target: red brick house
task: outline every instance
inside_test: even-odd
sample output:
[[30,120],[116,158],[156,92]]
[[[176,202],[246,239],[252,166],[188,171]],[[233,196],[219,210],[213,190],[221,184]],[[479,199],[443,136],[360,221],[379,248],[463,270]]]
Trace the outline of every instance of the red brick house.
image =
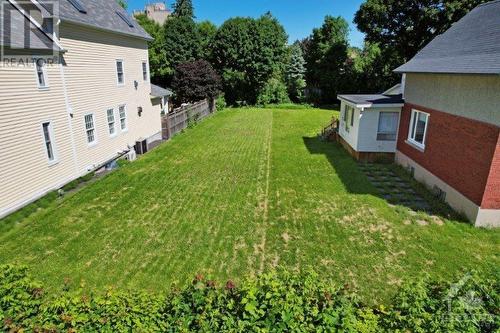
[[456,210],[463,213],[478,226],[500,226],[500,0],[496,0],[478,6],[443,34],[437,37],[418,53],[415,57],[394,71],[403,74],[403,95],[404,105],[401,111],[395,153],[396,162],[410,170],[415,178],[434,190]]
[[446,201],[458,211],[463,213],[478,226],[500,226],[500,0],[479,5],[442,35],[437,37],[407,63],[398,68],[396,72],[405,74],[404,98],[405,102],[401,115],[396,155],[397,163],[410,168],[417,179],[441,192]]

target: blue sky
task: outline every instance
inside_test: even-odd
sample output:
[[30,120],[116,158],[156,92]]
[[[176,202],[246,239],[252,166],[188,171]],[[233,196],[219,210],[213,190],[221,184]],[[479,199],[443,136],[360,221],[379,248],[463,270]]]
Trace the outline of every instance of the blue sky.
[[[306,37],[311,33],[312,29],[321,25],[326,15],[343,16],[351,25],[350,41],[353,46],[362,46],[363,40],[363,34],[357,30],[355,25],[352,23],[354,15],[363,0],[194,0],[195,14],[198,20],[209,20],[218,25],[222,24],[227,18],[238,16],[248,16],[257,17],[269,11],[280,20],[289,35],[290,42]],[[128,0],[129,10],[142,9],[148,0]],[[166,5],[171,6],[174,0],[168,0]]]

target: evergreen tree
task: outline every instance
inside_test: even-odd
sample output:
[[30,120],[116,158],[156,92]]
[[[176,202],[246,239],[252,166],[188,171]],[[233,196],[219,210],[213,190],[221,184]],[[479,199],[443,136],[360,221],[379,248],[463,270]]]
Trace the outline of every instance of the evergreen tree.
[[290,56],[289,61],[287,65],[286,72],[286,82],[289,96],[292,101],[297,102],[302,101],[303,97],[304,90],[306,86],[305,73],[306,73],[305,62],[300,44],[297,42],[290,46]]
[[195,19],[194,12],[194,8],[192,2],[192,0],[176,0],[175,4],[173,6],[174,11],[173,12],[173,16],[176,17],[186,17],[191,19]]

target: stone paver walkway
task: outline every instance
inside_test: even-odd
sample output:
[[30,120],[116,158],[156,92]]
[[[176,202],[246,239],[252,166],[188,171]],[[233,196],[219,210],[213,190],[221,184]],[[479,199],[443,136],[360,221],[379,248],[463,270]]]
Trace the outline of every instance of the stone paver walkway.
[[414,211],[422,211],[430,214],[432,213],[432,209],[428,202],[416,192],[406,180],[404,180],[397,175],[387,166],[379,164],[373,164],[363,163],[359,165],[361,170],[365,173],[367,177],[379,192],[381,196],[391,204],[404,206],[409,208]]

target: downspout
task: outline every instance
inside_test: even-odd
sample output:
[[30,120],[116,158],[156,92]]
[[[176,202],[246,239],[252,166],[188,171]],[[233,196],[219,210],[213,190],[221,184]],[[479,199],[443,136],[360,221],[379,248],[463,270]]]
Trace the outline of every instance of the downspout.
[[[64,68],[62,55],[59,53],[59,62],[60,72],[63,89],[63,91],[67,113],[69,132],[70,130],[70,138],[72,150],[74,169],[74,174],[76,178],[80,176],[78,165],[78,158],[76,150],[74,135],[72,124],[73,112],[69,99],[67,89],[65,78]],[[57,23],[57,26],[59,26],[61,22],[60,18]]]

